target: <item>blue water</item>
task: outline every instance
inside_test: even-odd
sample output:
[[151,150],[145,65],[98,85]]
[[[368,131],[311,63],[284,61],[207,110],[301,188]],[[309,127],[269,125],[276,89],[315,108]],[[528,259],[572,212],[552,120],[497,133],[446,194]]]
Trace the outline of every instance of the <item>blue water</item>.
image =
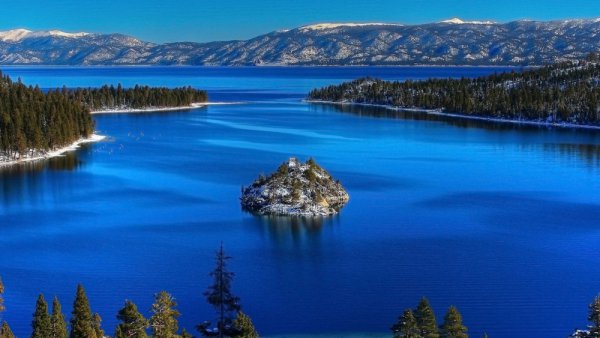
[[[69,314],[77,283],[84,283],[93,309],[103,317],[106,333],[113,334],[116,313],[126,299],[134,300],[147,316],[155,292],[165,289],[173,294],[179,302],[180,325],[191,331],[196,324],[216,317],[201,295],[209,283],[214,253],[222,241],[227,253],[233,257],[229,267],[236,273],[233,289],[263,336],[385,334],[405,308],[416,306],[421,296],[428,296],[440,321],[449,305],[457,305],[472,336],[511,337],[563,337],[586,325],[587,305],[600,290],[600,132],[493,125],[404,114],[373,118],[382,110],[312,105],[300,101],[311,88],[369,75],[388,79],[475,76],[503,70],[491,68],[362,68],[176,68],[116,67],[92,68],[10,67],[2,71],[43,88],[89,86],[113,83],[175,86],[186,85],[208,89],[211,100],[237,103],[181,112],[95,116],[98,132],[109,137],[106,141],[84,147],[69,156],[0,171],[0,272],[6,287],[6,319],[19,336],[27,337],[37,294],[42,291],[48,299],[57,294]],[[249,184],[258,174],[271,172],[291,155],[304,159],[312,156],[345,185],[352,199],[337,218],[311,221],[258,218],[239,210],[240,186]]]

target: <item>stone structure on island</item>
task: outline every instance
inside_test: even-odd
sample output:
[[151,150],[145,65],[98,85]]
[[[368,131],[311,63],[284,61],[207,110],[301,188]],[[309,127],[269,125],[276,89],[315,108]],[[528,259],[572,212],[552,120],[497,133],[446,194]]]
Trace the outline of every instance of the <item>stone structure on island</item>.
[[309,217],[316,216],[327,216],[335,214],[349,201],[349,195],[338,181],[334,180],[330,174],[316,163],[312,158],[304,163],[293,157],[280,165],[276,172],[267,177],[260,175],[250,186],[242,188],[241,204],[243,209],[258,215],[303,216]]

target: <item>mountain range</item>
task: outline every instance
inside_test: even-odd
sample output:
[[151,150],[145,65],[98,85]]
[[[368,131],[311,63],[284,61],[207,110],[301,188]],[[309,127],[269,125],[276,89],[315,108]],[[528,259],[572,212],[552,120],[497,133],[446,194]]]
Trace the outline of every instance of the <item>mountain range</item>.
[[504,23],[485,21],[465,21],[455,18],[443,22],[415,25],[407,25],[383,23],[323,23],[304,26],[293,29],[276,31],[247,40],[205,42],[181,42],[158,44],[144,41],[122,34],[68,33],[57,30],[45,31],[33,31],[22,29],[0,32],[0,64],[81,65],[216,65],[220,66],[261,65],[503,65],[538,65],[585,58],[590,52],[600,52],[600,19],[550,21],[546,22],[523,20]]

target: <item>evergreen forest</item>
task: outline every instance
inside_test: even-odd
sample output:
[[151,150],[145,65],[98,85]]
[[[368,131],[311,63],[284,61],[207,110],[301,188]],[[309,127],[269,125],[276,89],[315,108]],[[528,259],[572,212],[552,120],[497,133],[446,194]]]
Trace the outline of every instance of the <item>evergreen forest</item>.
[[10,77],[0,72],[0,161],[10,160],[42,153],[66,146],[80,139],[90,137],[94,131],[94,121],[90,115],[91,111],[114,109],[131,109],[151,107],[171,107],[188,106],[194,103],[207,101],[207,92],[189,87],[173,88],[154,88],[146,86],[136,86],[132,88],[123,88],[120,84],[116,87],[107,85],[97,88],[55,89],[44,91],[37,86],[28,86],[19,81],[14,82]]
[[364,78],[311,91],[308,96],[308,100],[382,105],[406,109],[441,110],[448,113],[497,119],[535,121],[553,123],[566,123],[582,125],[600,125],[600,70],[599,55],[591,54],[588,59],[576,62],[565,62],[527,70],[521,72],[513,71],[472,79],[430,79],[422,81],[386,81],[370,78]]

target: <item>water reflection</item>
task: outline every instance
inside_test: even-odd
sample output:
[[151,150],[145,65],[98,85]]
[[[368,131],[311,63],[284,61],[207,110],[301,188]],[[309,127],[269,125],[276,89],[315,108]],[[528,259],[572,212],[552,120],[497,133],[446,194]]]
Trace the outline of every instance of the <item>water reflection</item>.
[[285,245],[292,243],[297,245],[310,243],[318,241],[324,228],[331,227],[335,224],[339,223],[339,215],[324,217],[311,217],[289,216],[255,215],[252,219],[253,225],[262,232],[268,234],[271,239],[278,244]]
[[[323,112],[332,111],[341,112],[356,115],[362,117],[412,120],[419,121],[427,121],[444,122],[455,127],[468,128],[479,128],[489,130],[517,130],[521,131],[532,130],[539,130],[558,129],[556,127],[537,125],[478,120],[472,119],[449,116],[430,114],[419,112],[396,110],[390,109],[383,107],[346,104],[342,105],[319,103],[310,103],[311,111]],[[579,129],[578,132],[584,133],[589,132],[593,133],[597,131]]]
[[[48,176],[65,171],[76,171],[84,164],[79,155],[81,150],[89,149],[92,145],[84,144],[78,152],[69,152],[61,156],[48,159],[21,163],[14,165],[0,168],[0,188],[4,205],[7,206],[14,204],[35,203],[45,197],[40,194],[41,191],[53,191],[55,194],[68,188],[68,184],[62,182],[57,185],[57,180],[48,179]],[[44,190],[43,187],[48,184],[54,185]]]
[[497,142],[504,144],[508,142],[516,144],[520,149],[530,151],[542,151],[554,154],[566,159],[576,158],[582,161],[586,167],[600,169],[600,134],[598,130],[587,129],[565,128],[507,123],[466,119],[406,111],[397,111],[382,107],[351,105],[311,104],[311,110],[318,112],[328,112],[332,111],[346,113],[368,118],[404,119],[410,120],[443,122],[454,127],[465,128],[475,128],[501,132]]
[[600,145],[596,144],[544,144],[544,150],[556,152],[564,156],[571,157],[577,156],[576,157],[584,161],[587,167],[594,168],[600,168]]

